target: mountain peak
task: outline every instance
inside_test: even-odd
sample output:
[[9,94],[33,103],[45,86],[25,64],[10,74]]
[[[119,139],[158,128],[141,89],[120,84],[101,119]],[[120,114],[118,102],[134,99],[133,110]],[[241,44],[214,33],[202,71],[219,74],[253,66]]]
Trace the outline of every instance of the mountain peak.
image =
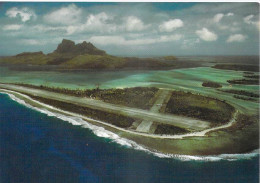
[[84,41],[81,43],[77,44],[73,41],[65,39],[64,38],[60,44],[59,44],[57,48],[54,52],[56,53],[65,54],[67,53],[77,55],[87,54],[94,55],[105,55],[106,53],[106,52],[95,47],[92,43]]

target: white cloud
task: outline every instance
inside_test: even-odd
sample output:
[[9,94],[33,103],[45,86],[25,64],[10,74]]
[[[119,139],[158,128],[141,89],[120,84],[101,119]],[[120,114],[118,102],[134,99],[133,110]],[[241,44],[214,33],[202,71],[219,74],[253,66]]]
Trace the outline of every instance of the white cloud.
[[253,15],[249,15],[245,17],[244,18],[244,22],[248,24],[254,24],[254,21],[253,23],[252,18],[255,16]]
[[159,24],[159,30],[162,32],[171,32],[177,29],[178,28],[183,27],[184,24],[182,20],[180,19],[171,19],[171,20],[163,22],[160,26]]
[[183,40],[181,48],[183,49],[187,49],[193,47],[200,42],[200,39],[198,38],[194,39],[187,39]]
[[3,28],[2,29],[6,31],[11,31],[12,30],[16,31],[21,29],[22,25],[18,24],[12,24],[8,25],[3,26]]
[[119,36],[93,36],[88,40],[91,42],[96,43],[94,44],[104,45],[108,45],[113,44],[113,45],[117,44],[121,44],[126,41],[125,40],[123,37]]
[[226,41],[227,42],[229,43],[234,42],[243,42],[246,38],[246,36],[241,34],[232,34],[234,35],[230,35]]
[[62,39],[62,37],[48,37],[50,38],[40,39],[25,39],[17,40],[17,44],[24,45],[39,46],[44,45],[48,45],[53,44],[57,45],[58,42],[59,44]]
[[77,32],[81,32],[83,30],[83,26],[75,26],[71,25],[73,26],[68,26],[66,29],[66,31],[67,35],[71,35]]
[[175,35],[166,36],[162,36],[155,38],[148,38],[136,39],[128,40],[121,36],[94,36],[89,39],[90,42],[101,45],[144,45],[157,43],[166,42],[176,41],[181,39],[182,37],[182,35],[177,34]]
[[213,18],[213,21],[216,23],[220,22],[221,20],[224,16],[224,14],[220,13],[216,14]]
[[66,32],[66,31],[68,27],[66,26],[51,26],[40,24],[36,25],[35,25],[30,28],[31,30],[37,33],[42,32],[62,32],[60,31]]
[[234,13],[230,12],[229,13],[223,14],[224,13],[219,13],[215,15],[211,21],[213,21],[214,24],[215,22],[215,26],[221,30],[227,30],[232,32],[236,32],[240,30],[241,28],[237,26],[237,22],[233,22],[233,24],[230,19],[226,21],[226,23],[222,21],[222,23],[221,20],[225,17],[229,17],[234,16]]
[[196,33],[200,38],[201,39],[205,41],[216,41],[218,37],[215,33],[210,31],[206,28],[202,28],[201,30],[197,30]]
[[[257,47],[257,43],[250,40],[258,40],[258,31],[253,24],[259,21],[258,17],[259,9],[253,4],[249,3],[235,4],[212,3],[207,4],[199,3],[194,6],[175,11],[161,11],[154,9],[150,6],[138,4],[129,5],[121,4],[116,5],[112,9],[110,5],[98,6],[81,6],[77,4],[70,3],[59,5],[54,7],[48,6],[41,10],[41,14],[37,14],[37,21],[33,21],[32,17],[23,24],[20,14],[10,14],[8,15],[16,18],[3,17],[0,23],[0,30],[3,42],[7,36],[11,42],[27,38],[32,40],[23,41],[25,44],[36,45],[41,45],[46,38],[49,42],[55,37],[71,39],[76,41],[80,39],[85,40],[90,38],[103,44],[110,44],[119,45],[118,47],[108,46],[101,47],[112,54],[120,54],[121,50],[123,54],[128,54],[129,50],[127,45],[145,50],[138,53],[146,54],[147,50],[152,50],[153,54],[162,54],[165,50],[170,51],[174,47],[179,54],[203,54],[204,52],[199,49],[205,46],[206,42],[208,48],[205,54],[211,54],[217,49],[217,53],[221,54],[236,53],[241,54],[246,53],[250,54],[256,52]],[[248,35],[243,43],[244,47],[229,47],[225,49],[220,46],[224,43],[231,45],[236,43],[225,43],[230,36],[236,34]],[[25,6],[32,9],[37,13],[39,12],[38,6],[31,7],[25,5],[17,7],[19,11]],[[175,41],[179,36],[170,37],[171,34],[181,34],[184,36],[179,41]],[[38,46],[45,51],[52,51],[48,46]],[[213,21],[214,16],[218,17],[217,23]],[[180,19],[179,23],[172,20]],[[158,49],[165,43],[162,50]],[[103,40],[99,36],[105,36]],[[35,46],[27,46],[29,47],[38,48]],[[64,11],[69,13],[64,15]],[[50,15],[57,16],[52,18]],[[186,50],[181,48],[187,48]]]
[[233,25],[218,25],[218,28],[221,30],[228,30],[232,32],[236,32],[241,30],[241,27],[237,26],[237,23],[235,22],[233,23],[231,24]]
[[234,15],[234,13],[230,12],[226,14],[220,13],[216,14],[213,18],[213,22],[218,23],[225,17],[235,16]]
[[92,14],[91,13],[88,17],[86,24],[90,26],[99,26],[100,24],[104,24],[106,21],[110,19],[110,17],[104,12],[94,15]]
[[108,15],[104,12],[101,13],[97,14],[91,14],[87,17],[87,21],[84,23],[83,24],[71,25],[67,27],[67,34],[70,35],[75,33],[84,32],[112,32],[116,31],[117,27],[115,24],[109,23],[108,22],[108,21],[113,19],[114,18]]
[[180,40],[183,36],[179,34],[174,34],[176,35],[169,35],[165,36],[167,35],[161,36],[160,37],[160,38],[155,41],[158,42],[170,42]]
[[46,22],[53,24],[60,24],[69,25],[73,24],[78,23],[80,19],[82,14],[82,10],[75,5],[73,4],[70,5],[66,7],[63,7],[50,13],[45,15],[43,18]]
[[85,29],[88,30],[99,31],[103,32],[101,31],[108,31],[110,30],[111,32],[113,28],[114,30],[114,26],[110,24],[106,21],[110,20],[114,19],[113,18],[105,13],[106,12],[103,12],[98,14],[92,15],[94,14],[89,15],[87,21],[85,25]]
[[251,14],[252,15],[249,15],[245,17],[243,18],[245,19],[243,19],[246,24],[249,24],[257,26],[255,27],[258,28],[260,31],[260,23],[258,19],[258,21],[256,20],[252,20],[256,17],[255,16]]
[[125,27],[127,31],[139,31],[143,30],[147,28],[147,26],[145,26],[143,22],[138,18],[134,16],[130,16],[126,18],[126,20]]
[[20,17],[23,22],[25,22],[31,19],[32,18],[36,18],[36,15],[33,10],[30,9],[26,7],[19,9],[17,7],[13,7],[13,8],[7,10],[6,12],[6,16],[11,17],[9,18],[13,18]]
[[30,45],[43,45],[47,43],[39,40],[33,39],[21,39],[20,41],[19,39],[19,44]]
[[225,15],[227,16],[235,16],[233,15],[235,14],[230,12]]
[[109,15],[104,12],[97,14],[91,14],[87,17],[87,21],[83,24],[71,25],[67,27],[67,34],[70,35],[75,33],[84,32],[97,32],[106,33],[123,32],[127,31],[129,32],[140,31],[144,30],[150,26],[151,25],[146,25],[138,18],[134,16],[130,16],[123,18],[124,22],[120,25],[114,23],[113,20],[114,22],[113,16]]

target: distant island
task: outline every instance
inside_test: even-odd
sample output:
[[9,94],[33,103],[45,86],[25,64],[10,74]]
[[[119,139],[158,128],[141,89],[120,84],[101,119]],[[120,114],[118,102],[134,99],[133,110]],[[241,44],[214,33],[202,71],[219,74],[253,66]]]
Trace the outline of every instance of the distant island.
[[126,57],[120,57],[107,54],[104,50],[100,50],[91,43],[85,41],[81,43],[77,44],[71,40],[63,39],[62,41],[52,53],[45,54],[41,51],[37,52],[25,52],[18,54],[14,56],[4,57],[0,58],[0,65],[7,65],[13,67],[17,69],[24,69],[24,66],[37,69],[48,66],[60,70],[70,70],[103,69],[143,69],[145,70],[150,69],[154,70],[161,69],[187,68],[192,67],[199,66],[198,63],[194,63],[187,61],[177,61],[177,58],[173,56],[169,56],[157,58],[148,58]]
[[238,64],[217,64],[215,65],[211,68],[220,69],[229,70],[242,71],[246,71],[259,72],[259,68],[254,65]]

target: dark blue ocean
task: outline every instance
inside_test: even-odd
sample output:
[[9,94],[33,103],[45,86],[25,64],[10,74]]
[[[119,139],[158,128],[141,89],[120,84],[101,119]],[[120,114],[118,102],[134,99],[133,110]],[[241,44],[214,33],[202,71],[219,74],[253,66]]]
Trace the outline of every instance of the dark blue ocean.
[[213,183],[217,182],[222,183],[245,183],[258,182],[258,165],[259,157],[255,157],[251,159],[232,161],[223,160],[214,162],[192,161],[183,161],[171,158],[160,158],[148,153],[129,148],[118,144],[109,139],[98,137],[90,130],[73,125],[67,122],[54,117],[51,117],[26,107],[12,100],[6,94],[0,94],[0,182],[3,183],[45,183],[52,182],[59,183],[106,182],[157,183],[161,182],[188,183]]

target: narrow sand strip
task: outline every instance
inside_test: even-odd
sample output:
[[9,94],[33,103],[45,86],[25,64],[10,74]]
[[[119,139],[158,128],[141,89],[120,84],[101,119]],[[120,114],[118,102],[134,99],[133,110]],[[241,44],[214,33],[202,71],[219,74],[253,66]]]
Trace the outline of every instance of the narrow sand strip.
[[100,124],[106,126],[108,126],[121,131],[137,135],[153,138],[168,139],[181,139],[187,137],[195,137],[199,136],[201,137],[206,135],[206,133],[207,133],[232,126],[235,121],[238,111],[235,112],[231,121],[228,123],[224,125],[208,129],[198,132],[191,133],[187,134],[179,135],[158,135],[141,133],[121,128],[107,123],[99,120],[95,120],[78,114],[62,110],[46,104],[40,102],[33,99],[26,95],[22,94],[21,93],[3,89],[0,89],[1,94],[2,93],[11,94],[16,94],[17,98],[19,96],[26,98],[26,99],[35,103],[47,109],[49,109],[53,111],[58,112],[69,115],[70,116],[78,117],[87,121],[88,121]]
[[160,123],[172,125],[182,128],[188,129],[191,131],[199,131],[210,128],[210,122],[196,119],[188,117],[180,116],[169,114],[164,114],[152,112],[151,111],[128,107],[109,103],[104,102],[100,100],[96,100],[92,99],[73,96],[59,93],[42,90],[38,89],[34,89],[26,87],[9,84],[0,84],[1,88],[9,90],[14,91],[45,98],[58,101],[65,102],[80,106],[107,112],[112,113],[121,114],[133,118],[151,121],[155,121]]

